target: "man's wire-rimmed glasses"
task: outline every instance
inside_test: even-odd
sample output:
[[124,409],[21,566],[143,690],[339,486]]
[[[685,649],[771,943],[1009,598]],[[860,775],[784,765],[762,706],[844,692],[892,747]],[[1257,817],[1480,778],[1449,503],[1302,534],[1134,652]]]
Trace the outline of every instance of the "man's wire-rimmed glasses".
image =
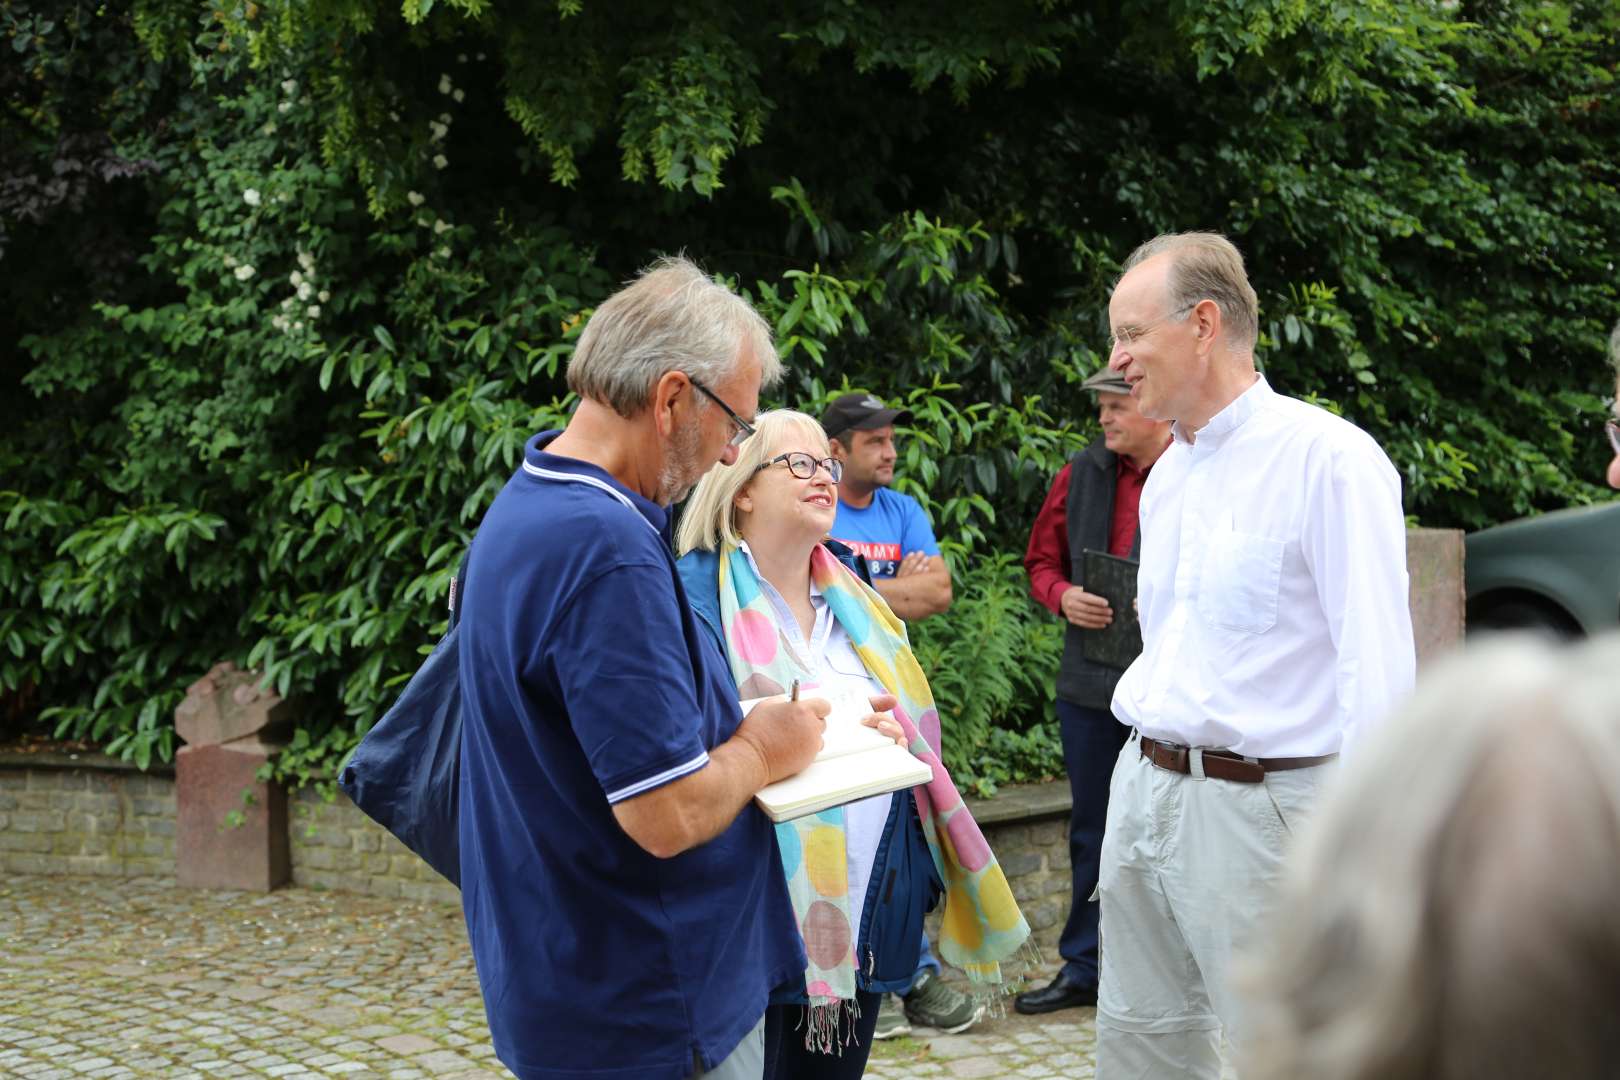
[[842,462],[832,457],[818,459],[806,452],[799,451],[780,454],[756,467],[756,472],[766,469],[777,463],[785,463],[792,475],[800,479],[808,480],[813,478],[818,467],[825,469],[835,485],[840,482],[843,469]]
[[730,446],[738,446],[755,433],[754,427],[742,418],[723,400],[699,381],[688,374],[689,380],[693,386],[721,408],[735,425],[737,430],[729,441]]
[[1125,327],[1110,333],[1109,338],[1110,354],[1122,345],[1128,347],[1134,342],[1160,326],[1180,316],[1194,308],[1200,301],[1195,301],[1179,308],[1159,318],[1137,327]]
[[1608,440],[1615,454],[1620,457],[1620,420],[1614,419],[1608,419],[1604,425]]

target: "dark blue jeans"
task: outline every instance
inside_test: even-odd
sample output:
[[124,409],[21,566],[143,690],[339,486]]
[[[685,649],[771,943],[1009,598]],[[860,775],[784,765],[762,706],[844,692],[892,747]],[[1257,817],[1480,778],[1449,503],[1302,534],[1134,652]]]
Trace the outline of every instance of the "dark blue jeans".
[[1118,754],[1131,731],[1107,710],[1084,707],[1058,699],[1056,706],[1072,798],[1069,840],[1072,882],[1071,910],[1059,941],[1059,951],[1064,960],[1064,971],[1071,980],[1095,988],[1099,977],[1098,930],[1100,904],[1089,902],[1097,883],[1111,776]]
[[[764,1038],[765,1046],[763,1080],[860,1080],[871,1050],[881,994],[858,990],[856,998],[862,1014],[854,1027],[854,1038],[837,1053],[828,1054],[805,1049],[803,1028],[805,1005],[771,1005],[767,1007]],[[850,1033],[848,1027],[840,1030],[840,1041]]]

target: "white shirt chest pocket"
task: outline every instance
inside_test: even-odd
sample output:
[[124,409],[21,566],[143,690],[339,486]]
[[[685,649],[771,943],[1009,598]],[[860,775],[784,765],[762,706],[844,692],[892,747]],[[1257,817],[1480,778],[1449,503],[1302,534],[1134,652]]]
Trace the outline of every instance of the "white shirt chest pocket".
[[1276,622],[1284,548],[1282,541],[1243,532],[1229,531],[1213,535],[1203,564],[1197,608],[1203,619],[1214,626],[1243,633],[1258,634],[1268,631]]

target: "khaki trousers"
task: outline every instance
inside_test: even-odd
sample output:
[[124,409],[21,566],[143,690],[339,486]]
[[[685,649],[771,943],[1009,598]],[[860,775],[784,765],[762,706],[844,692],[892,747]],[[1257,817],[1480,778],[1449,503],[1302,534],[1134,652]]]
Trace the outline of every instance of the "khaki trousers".
[[764,1040],[765,1020],[763,1016],[759,1022],[730,1054],[713,1069],[705,1072],[700,1069],[694,1073],[693,1080],[761,1080],[764,1066]]
[[[1263,783],[1239,783],[1165,771],[1143,758],[1135,732],[1120,752],[1112,777],[1098,888],[1101,911],[1101,976],[1099,985],[1097,1072],[1099,1080],[1219,1078],[1222,1030],[1231,1046],[1242,1043],[1242,1019],[1231,981],[1232,958],[1260,931],[1291,835],[1299,830],[1336,763],[1267,774]],[[1201,770],[1201,760],[1194,754],[1194,772]]]

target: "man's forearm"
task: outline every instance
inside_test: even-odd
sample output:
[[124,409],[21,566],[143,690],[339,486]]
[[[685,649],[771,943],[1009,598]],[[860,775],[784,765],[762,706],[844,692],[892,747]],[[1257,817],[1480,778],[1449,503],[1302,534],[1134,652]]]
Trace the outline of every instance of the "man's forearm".
[[915,620],[946,611],[953,597],[949,570],[941,563],[937,568],[921,573],[891,578],[874,578],[873,585],[897,615],[904,620]]
[[711,840],[729,827],[757,791],[768,784],[769,776],[764,758],[745,740],[734,737],[710,751],[708,764],[683,778],[614,805],[614,813],[622,829],[645,850],[659,858],[669,858]]

